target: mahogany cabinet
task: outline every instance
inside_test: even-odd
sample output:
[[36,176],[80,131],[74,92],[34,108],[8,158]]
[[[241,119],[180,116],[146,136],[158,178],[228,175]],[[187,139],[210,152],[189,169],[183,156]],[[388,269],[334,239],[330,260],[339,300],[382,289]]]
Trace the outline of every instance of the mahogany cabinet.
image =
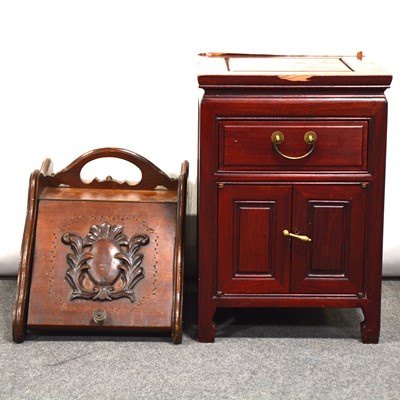
[[361,335],[363,343],[378,343],[380,327],[382,251],[387,113],[387,102],[384,94],[393,77],[360,54],[355,57],[328,56],[260,56],[212,53],[199,55],[198,83],[202,91],[200,106],[198,200],[198,333],[200,342],[214,342],[216,328],[213,319],[217,308],[234,307],[322,307],[361,308],[365,317],[361,325]]

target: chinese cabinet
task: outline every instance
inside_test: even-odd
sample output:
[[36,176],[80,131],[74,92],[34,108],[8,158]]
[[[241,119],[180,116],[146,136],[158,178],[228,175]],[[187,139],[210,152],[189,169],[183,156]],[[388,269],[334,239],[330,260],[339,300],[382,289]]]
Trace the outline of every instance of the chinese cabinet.
[[364,343],[377,343],[379,339],[380,318],[385,162],[387,119],[387,101],[384,94],[393,77],[359,53],[356,57],[272,56],[211,53],[200,55],[198,81],[202,92],[200,107],[198,201],[198,333],[200,342],[214,342],[216,329],[213,319],[217,308],[266,307],[324,307],[361,308],[365,317],[361,325],[361,338]]

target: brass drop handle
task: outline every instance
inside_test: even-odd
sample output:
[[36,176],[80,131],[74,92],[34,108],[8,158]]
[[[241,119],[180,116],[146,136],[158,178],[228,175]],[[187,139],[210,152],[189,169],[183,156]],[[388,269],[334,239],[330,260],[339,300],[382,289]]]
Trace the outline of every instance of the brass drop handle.
[[310,242],[312,241],[312,239],[305,235],[301,235],[295,234],[292,233],[287,230],[283,230],[283,235],[286,237],[292,237],[301,240],[301,241]]
[[285,138],[283,133],[280,131],[274,131],[271,136],[271,140],[277,153],[283,157],[290,160],[299,160],[304,158],[310,155],[313,151],[315,147],[317,140],[317,134],[313,131],[307,131],[304,136],[305,143],[311,146],[311,149],[306,153],[300,156],[290,156],[286,155],[279,150],[278,145],[284,142]]
[[101,309],[96,309],[96,310],[92,312],[92,316],[93,320],[96,324],[102,324],[107,317],[107,314],[105,310]]

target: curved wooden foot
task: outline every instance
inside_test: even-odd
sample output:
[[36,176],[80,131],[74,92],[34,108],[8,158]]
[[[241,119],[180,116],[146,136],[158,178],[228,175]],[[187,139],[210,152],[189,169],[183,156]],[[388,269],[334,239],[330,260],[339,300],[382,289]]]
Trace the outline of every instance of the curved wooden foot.
[[215,341],[216,328],[216,324],[212,321],[215,313],[215,309],[205,310],[199,308],[198,327],[198,338],[200,342],[205,343],[211,343]]
[[174,330],[172,334],[172,340],[174,344],[181,344],[182,342],[182,330],[180,329],[178,330]]
[[366,344],[370,343],[371,344],[375,344],[379,342],[380,328],[380,306],[375,306],[368,305],[370,306],[363,306],[362,309],[364,316],[364,320],[360,323],[361,331],[361,336],[362,342]]
[[14,313],[14,319],[12,328],[13,340],[16,343],[20,343],[24,342],[26,335],[26,324],[25,324],[23,319],[20,315],[22,313],[17,311],[19,310],[15,310]]

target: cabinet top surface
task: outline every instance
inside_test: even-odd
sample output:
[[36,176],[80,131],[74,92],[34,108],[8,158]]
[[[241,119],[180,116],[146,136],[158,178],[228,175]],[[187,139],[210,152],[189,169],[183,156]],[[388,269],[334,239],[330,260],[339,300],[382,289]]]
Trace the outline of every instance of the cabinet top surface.
[[198,70],[198,80],[200,87],[234,85],[244,86],[265,85],[285,85],[289,84],[314,85],[328,84],[333,85],[344,85],[389,86],[392,76],[360,53],[356,56],[298,56],[268,55],[255,55],[220,53],[204,53],[199,55]]

